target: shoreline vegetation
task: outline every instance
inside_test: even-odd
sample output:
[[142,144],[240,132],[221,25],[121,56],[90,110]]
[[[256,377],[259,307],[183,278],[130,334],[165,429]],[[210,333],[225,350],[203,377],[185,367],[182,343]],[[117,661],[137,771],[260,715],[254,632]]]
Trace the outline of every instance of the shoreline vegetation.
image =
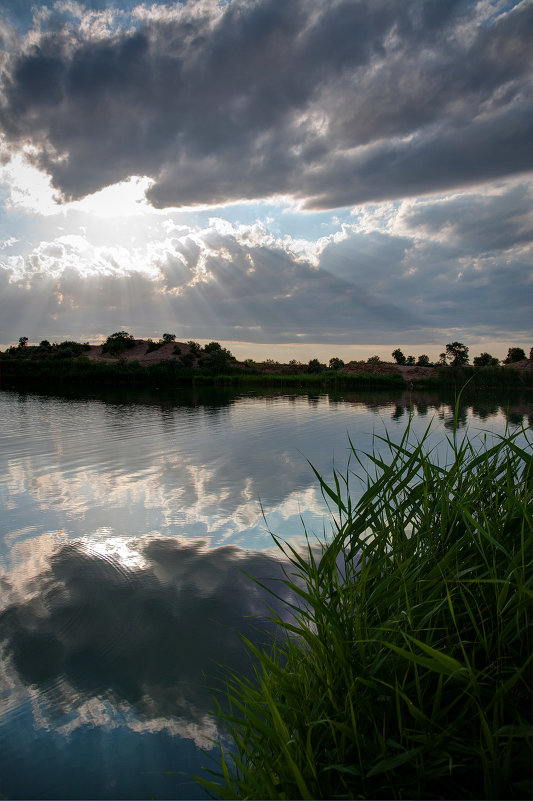
[[123,385],[145,386],[200,385],[257,387],[266,386],[290,389],[353,389],[369,387],[430,389],[445,387],[459,388],[469,381],[472,389],[497,388],[533,389],[533,358],[526,359],[523,349],[511,347],[504,365],[488,353],[474,359],[474,366],[468,365],[468,349],[460,343],[451,343],[436,366],[423,354],[416,363],[414,356],[405,357],[399,349],[393,351],[395,362],[385,362],[375,355],[364,361],[346,363],[333,356],[326,365],[313,358],[307,365],[293,360],[285,365],[270,359],[257,363],[250,359],[240,362],[216,341],[202,347],[196,342],[177,342],[174,335],[166,334],[158,341],[136,339],[127,331],[111,334],[101,346],[69,341],[52,344],[44,339],[39,345],[29,345],[26,337],[21,337],[18,346],[13,346],[0,353],[0,386],[35,385],[74,385],[96,387]]
[[[531,601],[533,594],[533,443],[526,430],[491,441],[458,436],[457,424],[448,437],[452,456],[442,466],[426,441],[430,429],[416,442],[408,425],[399,444],[379,436],[368,467],[350,442],[352,462],[344,475],[337,472],[329,485],[314,471],[331,510],[333,540],[323,544],[319,558],[309,537],[306,554],[272,536],[288,564],[284,583],[300,601],[273,618],[276,625],[275,641],[260,648],[247,643],[256,667],[251,678],[230,673],[217,710],[224,731],[208,775],[196,779],[213,797],[271,799],[395,798],[400,799],[528,799],[532,797],[532,652]],[[349,499],[356,469],[364,494],[356,504]]]

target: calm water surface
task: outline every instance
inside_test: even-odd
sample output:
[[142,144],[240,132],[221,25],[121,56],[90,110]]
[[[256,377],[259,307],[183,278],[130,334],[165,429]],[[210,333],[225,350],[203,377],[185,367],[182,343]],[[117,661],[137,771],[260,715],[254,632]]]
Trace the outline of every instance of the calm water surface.
[[[359,449],[370,450],[373,431],[400,439],[412,407],[414,432],[419,436],[433,419],[431,441],[445,456],[444,440],[453,425],[453,399],[420,394],[294,395],[184,391],[173,394],[130,393],[90,397],[60,397],[2,391],[0,403],[0,798],[203,798],[189,774],[200,773],[217,726],[210,714],[220,663],[246,671],[247,659],[237,632],[259,641],[269,633],[268,607],[273,601],[248,579],[247,572],[279,588],[280,565],[268,530],[297,541],[306,530],[320,534],[329,527],[325,506],[307,459],[325,476],[347,464],[348,435]],[[530,395],[487,395],[468,400],[461,406],[460,425],[472,434],[496,433],[532,422],[533,400]]]

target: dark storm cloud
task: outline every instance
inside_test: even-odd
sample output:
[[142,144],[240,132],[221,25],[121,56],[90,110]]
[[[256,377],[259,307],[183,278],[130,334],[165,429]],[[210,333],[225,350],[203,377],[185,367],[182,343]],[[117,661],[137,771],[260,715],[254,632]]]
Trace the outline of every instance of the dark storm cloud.
[[400,214],[402,223],[409,235],[415,235],[421,238],[445,240],[450,246],[454,246],[464,254],[504,251],[522,246],[533,242],[533,219],[531,213],[533,202],[533,184],[525,182],[499,191],[494,187],[492,191],[481,194],[462,194],[431,201],[427,200],[409,206]]
[[[29,581],[28,594],[11,601],[0,614],[0,640],[20,680],[45,692],[53,687],[55,705],[61,706],[61,691],[65,696],[63,702],[67,708],[75,698],[76,705],[104,693],[116,703],[126,702],[148,718],[182,718],[200,722],[205,713],[213,710],[212,689],[221,678],[221,664],[238,672],[246,672],[251,662],[240,633],[258,644],[271,644],[275,625],[267,619],[274,608],[287,618],[287,608],[251,579],[246,572],[294,604],[297,597],[280,582],[284,575],[280,561],[268,554],[246,551],[235,546],[207,549],[202,541],[179,539],[151,539],[140,550],[147,565],[132,570],[111,559],[87,552],[75,545],[66,545],[50,556],[49,567]],[[5,581],[4,598],[9,595],[9,580]]]
[[533,5],[526,1],[498,16],[489,16],[489,4],[432,1],[392,4],[386,0],[314,3],[304,0],[236,0],[223,6],[212,2],[189,3],[149,15],[137,14],[134,29],[86,35],[67,25],[45,29],[10,54],[4,69],[1,123],[12,148],[31,142],[36,163],[51,174],[55,186],[67,197],[79,197],[132,175],[147,175],[155,180],[148,197],[158,207],[291,194],[310,207],[333,207],[421,193],[432,193],[533,169],[533,124],[532,79]]

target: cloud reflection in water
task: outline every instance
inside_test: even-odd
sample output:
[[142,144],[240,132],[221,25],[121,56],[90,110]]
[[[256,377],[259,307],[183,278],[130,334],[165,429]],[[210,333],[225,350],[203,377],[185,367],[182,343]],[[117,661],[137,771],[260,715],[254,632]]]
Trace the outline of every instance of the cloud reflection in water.
[[213,724],[207,713],[214,707],[211,687],[220,686],[221,664],[242,672],[249,667],[249,657],[239,633],[256,642],[266,642],[273,630],[268,607],[281,611],[281,603],[251,580],[249,574],[288,598],[287,588],[279,581],[283,576],[282,564],[273,553],[247,551],[233,545],[210,549],[202,540],[151,538],[132,541],[123,547],[137,553],[137,566],[126,567],[118,558],[88,550],[80,544],[64,544],[51,553],[47,567],[26,581],[25,588],[0,614],[0,638],[8,670],[28,688],[46,698],[45,707],[58,726],[76,711],[84,722],[109,724],[109,707],[134,712],[127,716],[133,729],[169,727],[170,731],[199,740],[213,734]]

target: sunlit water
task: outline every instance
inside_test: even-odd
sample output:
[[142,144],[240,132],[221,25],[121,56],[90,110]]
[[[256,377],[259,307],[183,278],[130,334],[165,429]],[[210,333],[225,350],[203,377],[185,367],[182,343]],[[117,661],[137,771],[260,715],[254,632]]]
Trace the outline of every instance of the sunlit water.
[[[203,751],[217,734],[211,697],[221,663],[245,671],[248,660],[237,633],[259,640],[268,635],[271,598],[248,578],[248,573],[280,591],[280,563],[269,531],[296,542],[305,531],[328,536],[329,517],[309,462],[325,477],[347,465],[349,439],[364,452],[372,449],[374,432],[400,439],[412,408],[414,436],[420,436],[432,421],[430,442],[445,460],[445,439],[453,429],[453,400],[413,393],[327,396],[198,392],[117,394],[91,398],[59,397],[0,391],[0,798],[202,798],[202,793],[190,777],[209,762]],[[531,423],[533,404],[529,396],[481,396],[462,405],[459,428],[480,437]]]

